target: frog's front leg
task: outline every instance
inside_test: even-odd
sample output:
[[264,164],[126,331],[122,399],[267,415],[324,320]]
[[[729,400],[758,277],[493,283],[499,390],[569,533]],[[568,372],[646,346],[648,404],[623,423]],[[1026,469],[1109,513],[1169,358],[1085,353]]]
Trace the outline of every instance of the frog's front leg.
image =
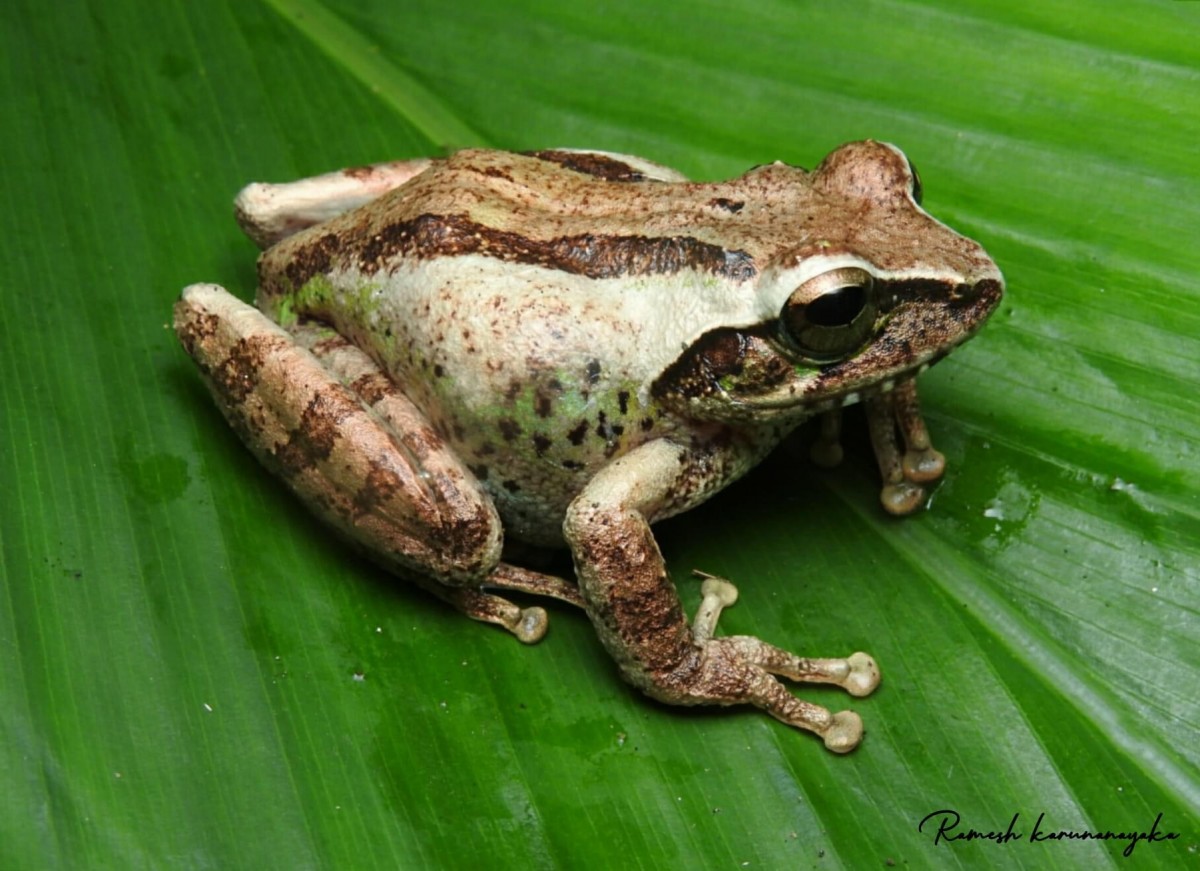
[[[884,484],[880,496],[882,505],[889,513],[900,516],[912,513],[927,501],[925,485],[937,481],[945,470],[945,457],[932,447],[921,413],[914,379],[907,379],[891,391],[865,400],[865,407],[871,441]],[[897,442],[898,429],[906,447],[902,453]]]
[[473,618],[502,625],[527,643],[544,635],[547,619],[542,607],[523,608],[479,589],[488,586],[528,590],[579,603],[578,594],[562,581],[501,563],[501,525],[493,504],[477,480],[451,452],[413,404],[399,392],[367,356],[331,331],[298,325],[292,334],[214,284],[188,287],[176,307],[175,328],[186,350],[193,356],[227,419],[259,459],[291,487],[309,507],[389,566],[400,570]]
[[295,233],[358,207],[407,182],[430,166],[429,158],[382,163],[345,169],[295,181],[277,184],[253,183],[246,186],[235,199],[235,216],[242,230],[263,249]]
[[719,611],[736,597],[731,584],[706,582],[705,600],[693,631],[689,626],[649,525],[666,511],[673,497],[685,490],[700,467],[686,449],[662,439],[645,444],[602,469],[571,504],[564,524],[589,614],[603,642],[627,679],[656,699],[675,704],[754,704],[789,725],[816,732],[834,752],[849,752],[861,742],[862,724],[858,715],[847,710],[836,714],[793,697],[774,674],[798,681],[836,684],[856,695],[868,695],[879,683],[879,672],[872,658],[859,652],[846,659],[803,659],[752,637],[711,637]]

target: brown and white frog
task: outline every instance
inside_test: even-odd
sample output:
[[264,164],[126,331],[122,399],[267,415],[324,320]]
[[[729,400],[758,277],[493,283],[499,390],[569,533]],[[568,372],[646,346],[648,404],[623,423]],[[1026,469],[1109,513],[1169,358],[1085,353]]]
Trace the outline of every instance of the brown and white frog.
[[[473,618],[500,624],[528,643],[540,639],[548,622],[542,607],[518,607],[491,589],[550,595],[583,607],[625,678],[658,700],[678,704],[754,704],[787,724],[815,732],[837,753],[857,747],[864,729],[857,713],[830,711],[795,698],[778,679],[839,685],[855,697],[872,693],[881,677],[872,657],[804,659],[751,636],[713,637],[718,614],[737,597],[730,582],[708,577],[698,615],[690,625],[651,530],[652,523],[695,507],[752,468],[804,420],[822,415],[814,459],[836,463],[840,408],[861,400],[883,477],[883,508],[896,515],[920,509],[945,463],[931,445],[917,403],[914,378],[977,331],[1003,296],[1002,273],[979,245],[947,228],[922,210],[918,177],[904,154],[891,145],[866,140],[836,148],[813,172],[781,163],[758,166],[730,181],[702,184],[642,158],[594,151],[550,150],[522,154],[482,150],[347,170],[283,185],[249,185],[236,200],[239,223],[262,248],[256,309],[209,283],[187,287],[175,309],[175,328],[233,427],[256,455],[322,517],[397,573],[413,579]],[[577,582],[533,572],[504,560],[504,541],[571,548]]]

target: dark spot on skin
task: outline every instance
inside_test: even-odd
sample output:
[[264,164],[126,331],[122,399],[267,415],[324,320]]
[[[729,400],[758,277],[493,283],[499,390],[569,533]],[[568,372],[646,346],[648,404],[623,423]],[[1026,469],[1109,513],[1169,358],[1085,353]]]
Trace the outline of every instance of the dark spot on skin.
[[741,372],[746,348],[746,338],[740,330],[721,328],[706,333],[657,378],[651,390],[657,396],[662,396],[665,391],[685,397],[698,397],[712,394],[721,390],[719,382],[723,378],[735,376]]
[[[343,249],[343,242],[336,234],[327,233],[301,246],[297,246],[289,254],[289,261],[282,272],[293,288],[301,288],[312,276],[329,274],[336,254]],[[268,276],[263,273],[266,263],[265,259],[260,259],[259,264],[260,285],[267,287],[272,286]]]
[[377,372],[371,372],[361,376],[349,385],[350,389],[364,401],[369,406],[374,406],[392,392],[391,382],[383,375]]
[[547,418],[551,416],[553,407],[552,399],[548,396],[539,392],[535,397],[535,403],[534,408],[536,415],[542,418]]
[[215,335],[222,319],[214,314],[197,311],[181,301],[177,303],[175,308],[176,330],[182,344],[191,357],[197,357],[197,350]]
[[483,442],[478,449],[477,453],[481,456],[488,456],[492,455],[496,452],[496,448],[494,444],[490,442]]
[[340,425],[345,415],[341,404],[318,393],[310,402],[303,413],[297,427],[290,432],[288,441],[275,450],[275,460],[286,474],[293,476],[328,459],[339,436]]
[[461,442],[465,440],[466,435],[466,431],[463,425],[459,422],[455,421],[452,426],[452,431],[456,441]]
[[490,469],[486,464],[476,464],[468,466],[469,471],[480,481],[487,481]]
[[[313,354],[319,357],[324,357],[334,352],[349,346],[350,342],[344,337],[337,334],[325,337],[314,343],[310,348]],[[302,319],[301,323],[306,324],[315,323],[307,319]]]
[[503,418],[498,421],[498,427],[501,434],[505,441],[511,442],[520,436],[521,432],[521,427],[516,421],[510,418]]
[[732,200],[722,197],[712,199],[709,204],[714,207],[733,214],[740,212],[744,207],[744,202]]
[[520,485],[515,480],[506,480],[502,482],[503,488],[511,493],[519,492],[521,489]]
[[366,478],[356,492],[352,504],[352,515],[359,517],[372,513],[376,508],[382,505],[401,489],[401,482],[393,471],[372,463]]
[[574,460],[567,459],[562,461],[561,465],[568,470],[576,471],[584,468],[584,464]]
[[586,418],[580,420],[578,424],[567,434],[568,439],[573,445],[578,446],[582,445],[589,427],[589,423]]
[[440,378],[444,377],[445,373],[444,367],[440,364],[435,364],[432,371],[435,377]]
[[261,336],[252,336],[238,340],[230,349],[228,354],[219,365],[210,370],[213,385],[230,403],[240,403],[256,388],[259,374],[272,350],[278,350],[282,340],[270,342]]
[[505,395],[505,399],[510,403],[515,402],[521,391],[521,384],[516,381],[512,381],[506,390]]
[[590,385],[595,385],[599,380],[602,369],[600,362],[596,359],[592,359],[587,363],[586,370],[586,376]]
[[532,441],[536,454],[539,458],[543,456],[553,443],[551,438],[543,434],[539,433],[532,436]]
[[625,162],[610,156],[592,153],[580,153],[550,149],[523,153],[529,156],[536,157],[571,170],[608,181],[624,182],[645,180],[645,176]]
[[375,168],[369,165],[352,167],[341,170],[342,174],[350,178],[358,180],[369,178],[376,173]]
[[494,178],[500,178],[511,182],[512,180],[511,175],[500,167],[490,166],[480,170],[483,175]]
[[623,390],[618,392],[617,396],[620,413],[623,415],[627,414],[630,395],[628,391]]
[[654,419],[647,417],[640,420],[640,427],[643,432],[648,432],[654,428]]

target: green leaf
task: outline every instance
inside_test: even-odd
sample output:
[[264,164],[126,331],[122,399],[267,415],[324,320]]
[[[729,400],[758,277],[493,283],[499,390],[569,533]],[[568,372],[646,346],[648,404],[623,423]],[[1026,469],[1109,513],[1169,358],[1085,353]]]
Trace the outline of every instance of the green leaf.
[[[0,279],[0,551],[0,797],[0,865],[6,868],[615,867],[1121,867],[1127,841],[1029,841],[1040,813],[1042,830],[1178,833],[1177,839],[1135,844],[1137,867],[1182,867],[1200,852],[1200,456],[1200,213],[1198,4],[1183,2],[960,2],[597,4],[377,2],[163,3],[14,0],[0,11],[4,279]],[[659,539],[690,607],[700,598],[691,567],[733,578],[742,596],[720,626],[819,656],[869,649],[886,676],[876,695],[852,702],[869,728],[863,747],[843,758],[753,710],[685,710],[652,703],[621,682],[583,614],[551,604],[551,634],[535,648],[465,619],[350,553],[261,470],[226,427],[168,327],[172,302],[187,282],[212,280],[252,296],[254,251],[231,220],[229,201],[239,186],[484,142],[501,147],[583,146],[643,154],[704,179],[776,159],[811,166],[839,142],[866,137],[897,142],[922,170],[930,212],[983,243],[1005,270],[1011,293],[984,333],[922,379],[922,403],[950,470],[927,513],[898,522],[881,515],[861,418],[849,418],[845,467],[824,473],[788,451],[699,510],[661,525]],[[922,818],[944,808],[962,815],[957,833],[1017,830],[1022,840],[936,842]],[[836,690],[797,690],[837,709],[849,704]]]

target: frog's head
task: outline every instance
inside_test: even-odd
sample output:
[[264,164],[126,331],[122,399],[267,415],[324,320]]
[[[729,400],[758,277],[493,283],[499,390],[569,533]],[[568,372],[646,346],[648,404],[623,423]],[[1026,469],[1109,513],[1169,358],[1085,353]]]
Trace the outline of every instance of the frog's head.
[[[654,390],[661,400],[695,417],[731,422],[803,417],[857,401],[923,371],[973,335],[1000,303],[1004,287],[1001,273],[982,247],[935,220],[922,209],[920,178],[902,152],[890,145],[870,141],[847,144],[831,153],[806,179],[813,196],[800,198],[800,209],[785,218],[798,228],[761,268],[754,284],[754,322],[705,331],[655,382]],[[798,173],[796,169],[778,164],[754,170],[758,173]]]

